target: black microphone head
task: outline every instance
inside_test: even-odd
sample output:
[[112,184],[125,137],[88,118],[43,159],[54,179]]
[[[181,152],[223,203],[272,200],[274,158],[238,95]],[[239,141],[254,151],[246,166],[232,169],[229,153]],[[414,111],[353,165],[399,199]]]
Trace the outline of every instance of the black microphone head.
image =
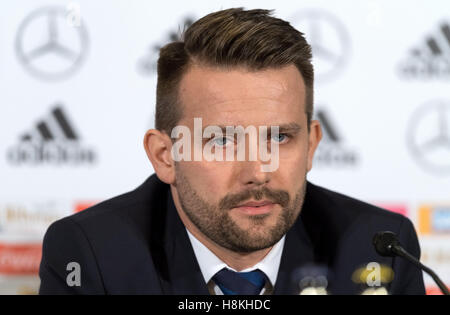
[[376,233],[373,238],[373,244],[378,254],[382,256],[388,256],[393,257],[397,255],[392,251],[392,250],[394,246],[396,246],[400,245],[400,244],[397,238],[396,234],[390,231],[381,231],[377,233]]

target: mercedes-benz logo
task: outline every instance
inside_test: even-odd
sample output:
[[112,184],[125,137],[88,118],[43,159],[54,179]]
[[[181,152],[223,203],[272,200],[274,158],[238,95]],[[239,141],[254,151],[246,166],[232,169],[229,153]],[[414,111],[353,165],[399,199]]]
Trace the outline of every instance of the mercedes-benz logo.
[[313,62],[315,70],[315,76],[318,81],[325,82],[335,77],[346,64],[349,58],[350,52],[350,41],[348,33],[345,27],[336,17],[325,11],[313,9],[303,10],[296,14],[290,19],[293,26],[303,33],[304,33],[308,42],[312,46],[313,54]]
[[19,59],[24,66],[30,73],[39,78],[49,80],[54,80],[66,78],[72,74],[79,68],[85,58],[88,46],[88,38],[86,30],[82,22],[79,26],[70,26],[67,20],[67,10],[63,7],[44,7],[34,11],[26,17],[19,27],[16,38],[16,52]]
[[410,120],[407,131],[407,143],[412,155],[421,166],[430,171],[439,174],[450,174],[450,101],[437,100],[426,103],[417,109]]

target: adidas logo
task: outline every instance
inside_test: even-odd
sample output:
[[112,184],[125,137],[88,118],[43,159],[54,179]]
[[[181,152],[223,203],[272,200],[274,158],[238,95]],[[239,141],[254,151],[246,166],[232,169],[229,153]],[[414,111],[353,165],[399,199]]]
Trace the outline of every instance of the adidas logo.
[[91,149],[80,146],[80,140],[78,135],[63,109],[61,105],[57,105],[52,110],[50,115],[38,121],[33,129],[23,134],[20,138],[19,144],[12,147],[7,154],[8,161],[12,164],[17,166],[29,164],[34,165],[43,164],[58,165],[69,164],[73,165],[92,164],[96,162],[96,153]]
[[438,30],[431,36],[427,36],[420,46],[412,49],[408,57],[400,63],[399,70],[400,75],[406,78],[413,79],[450,79],[450,24],[445,22],[440,25]]
[[350,166],[355,166],[358,162],[358,156],[355,150],[347,148],[334,123],[330,118],[330,113],[322,109],[318,109],[315,113],[315,118],[319,121],[321,125],[323,138],[316,151],[314,158],[314,165],[321,166],[337,167]]

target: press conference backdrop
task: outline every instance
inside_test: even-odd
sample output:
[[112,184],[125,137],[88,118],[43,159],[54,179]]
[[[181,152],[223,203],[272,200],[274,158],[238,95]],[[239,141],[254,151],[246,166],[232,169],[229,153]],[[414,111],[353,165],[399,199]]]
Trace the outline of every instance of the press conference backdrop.
[[[316,75],[315,98],[315,117],[321,121],[324,135],[308,179],[315,183],[400,213],[412,219],[418,232],[422,249],[422,261],[436,270],[446,283],[450,285],[450,2],[445,0],[415,1],[406,0],[274,1],[127,1],[96,0],[62,1],[0,1],[0,294],[34,294],[39,288],[38,270],[43,236],[51,222],[136,187],[154,172],[144,153],[142,142],[145,131],[153,126],[158,48],[177,38],[185,25],[210,12],[231,7],[261,8],[274,9],[277,16],[289,21],[306,35],[313,48]],[[429,277],[425,277],[428,293],[438,292]]]

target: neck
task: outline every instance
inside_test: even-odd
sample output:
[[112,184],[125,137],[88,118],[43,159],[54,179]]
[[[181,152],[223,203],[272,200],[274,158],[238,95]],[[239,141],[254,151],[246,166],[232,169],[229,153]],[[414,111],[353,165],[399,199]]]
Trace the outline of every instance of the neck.
[[187,216],[181,207],[178,196],[176,191],[172,190],[172,194],[178,214],[181,220],[190,233],[227,265],[237,271],[240,271],[251,267],[255,265],[265,257],[269,253],[273,246],[271,247],[249,253],[235,252],[219,245],[211,240],[200,231],[191,221]]

